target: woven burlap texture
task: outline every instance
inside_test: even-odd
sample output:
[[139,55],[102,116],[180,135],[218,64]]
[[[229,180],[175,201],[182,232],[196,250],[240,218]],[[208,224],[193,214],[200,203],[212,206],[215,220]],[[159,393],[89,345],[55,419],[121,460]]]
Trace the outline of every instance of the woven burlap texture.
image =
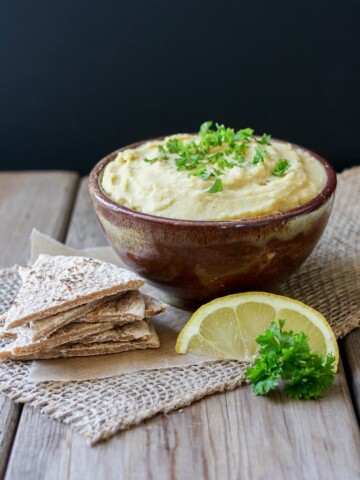
[[[246,365],[234,361],[212,362],[200,365],[139,372],[104,379],[70,382],[48,382],[30,385],[27,379],[29,363],[8,361],[2,364],[0,370],[0,390],[17,402],[28,403],[53,418],[62,420],[88,439],[91,445],[108,438],[120,430],[125,429],[161,412],[167,412],[184,407],[196,400],[213,393],[233,389],[243,384]],[[325,315],[339,339],[360,325],[360,166],[339,175],[339,182],[332,217],[320,243],[301,269],[281,286],[281,293],[300,300],[317,309]],[[0,314],[8,309],[19,288],[20,280],[16,268],[0,271]]]

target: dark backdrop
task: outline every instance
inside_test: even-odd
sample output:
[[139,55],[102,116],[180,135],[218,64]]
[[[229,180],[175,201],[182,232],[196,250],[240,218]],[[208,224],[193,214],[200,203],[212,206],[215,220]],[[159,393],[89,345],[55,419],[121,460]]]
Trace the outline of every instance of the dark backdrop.
[[0,5],[0,92],[1,96],[0,125],[1,169],[53,168],[78,170],[85,174],[97,160],[114,149],[139,139],[178,132],[194,131],[203,120],[212,119],[238,128],[247,126],[308,147],[328,158],[338,170],[360,162],[359,132],[360,86],[360,2],[356,0],[283,0],[279,1],[147,0],[118,1],[111,0],[53,1],[3,0]]

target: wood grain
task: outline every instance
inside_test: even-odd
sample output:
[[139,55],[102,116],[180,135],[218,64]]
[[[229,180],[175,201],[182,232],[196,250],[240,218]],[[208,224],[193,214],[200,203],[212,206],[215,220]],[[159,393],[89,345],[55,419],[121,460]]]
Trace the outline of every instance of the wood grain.
[[[15,263],[26,263],[29,256],[29,237],[33,226],[63,241],[66,232],[76,192],[78,181],[78,175],[71,172],[41,172],[31,173],[27,172],[15,173],[9,173],[0,174],[0,211],[1,227],[0,231],[1,267],[11,266]],[[2,478],[15,434],[21,407],[0,394],[0,478]]]
[[[351,403],[343,399],[348,397],[342,370],[334,386],[322,400],[314,402],[300,402],[289,400],[279,393],[266,398],[254,397],[249,388],[245,387],[236,391],[212,396],[178,412],[164,416],[160,415],[131,430],[121,433],[111,440],[91,449],[82,438],[60,423],[50,420],[25,406],[13,450],[19,452],[10,463],[7,478],[66,479],[76,480],[85,476],[88,480],[103,479],[210,479],[267,479],[271,478],[295,480],[303,478],[336,480],[340,478],[359,479],[360,469],[358,457],[358,433]],[[20,454],[20,444],[29,446]]]
[[351,389],[352,391],[354,404],[357,411],[358,419],[360,419],[360,329],[356,329],[344,338],[344,351],[346,358],[346,364],[348,372],[348,378],[351,385]]
[[104,478],[135,479],[240,479],[321,479],[325,478],[335,480],[342,478],[354,480],[359,478],[360,466],[358,451],[359,437],[353,410],[348,394],[344,376],[342,370],[334,386],[324,399],[314,402],[300,402],[289,400],[279,393],[266,398],[254,397],[248,386],[225,394],[214,395],[178,412],[164,416],[160,415],[138,427],[121,433],[108,442],[90,451],[81,437],[74,436],[72,440],[73,448],[77,453],[77,457],[72,456],[68,477],[75,480],[83,465],[87,465],[88,479]]
[[107,245],[107,241],[94,212],[92,205],[88,188],[88,182],[86,178],[81,181],[77,197],[75,203],[73,214],[66,238],[66,244],[75,248],[86,248],[96,246]]
[[67,231],[68,223],[72,209],[78,182],[78,174],[71,172],[39,172],[33,173],[26,172],[22,173],[0,173],[0,211],[1,225],[0,234],[1,256],[0,267],[7,267],[17,263],[26,263],[29,257],[29,237],[32,229],[36,228],[42,232],[50,234],[55,238],[63,240]]
[[11,400],[0,393],[0,478],[2,478],[5,471],[12,446],[21,412],[21,405],[16,404]]
[[[80,479],[157,479],[249,479],[253,480],[273,478],[290,480],[303,478],[320,479],[358,479],[360,475],[360,464],[358,448],[360,437],[342,365],[335,384],[324,398],[318,401],[292,401],[278,394],[265,398],[254,397],[249,387],[244,387],[232,392],[212,396],[202,400],[183,410],[167,415],[160,415],[136,427],[117,435],[106,443],[92,448],[87,445],[84,439],[59,423],[48,419],[25,405],[9,463],[7,479]],[[66,240],[73,246],[80,247],[104,244],[104,237],[89,207],[85,181],[83,181],[78,196]],[[90,244],[87,235],[91,237]]]

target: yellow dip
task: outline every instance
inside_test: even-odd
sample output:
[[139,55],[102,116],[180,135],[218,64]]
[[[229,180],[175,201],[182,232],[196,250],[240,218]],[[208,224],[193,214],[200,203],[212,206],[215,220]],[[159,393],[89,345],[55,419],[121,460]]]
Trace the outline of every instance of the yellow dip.
[[[159,157],[159,146],[165,146],[169,139],[178,138],[185,143],[194,140],[197,144],[200,138],[196,135],[178,134],[159,141],[150,141],[134,149],[129,149],[118,153],[117,157],[105,167],[102,179],[102,187],[107,196],[117,203],[137,211],[158,216],[179,219],[211,221],[220,220],[230,220],[267,215],[291,209],[306,202],[317,195],[325,185],[326,177],[325,170],[321,163],[305,151],[293,148],[291,144],[271,141],[271,145],[266,145],[266,157],[263,163],[252,163],[257,145],[254,139],[249,143],[243,165],[232,168],[222,168],[215,166],[225,174],[221,176],[223,191],[216,193],[205,192],[214,182],[214,177],[207,180],[194,176],[189,177],[189,170],[178,171],[174,160],[179,155],[166,153],[168,160],[158,160],[153,163],[145,162],[145,158],[150,160]],[[272,173],[280,159],[286,159],[290,164],[285,174],[277,176]],[[213,147],[209,154],[227,150],[226,145]]]

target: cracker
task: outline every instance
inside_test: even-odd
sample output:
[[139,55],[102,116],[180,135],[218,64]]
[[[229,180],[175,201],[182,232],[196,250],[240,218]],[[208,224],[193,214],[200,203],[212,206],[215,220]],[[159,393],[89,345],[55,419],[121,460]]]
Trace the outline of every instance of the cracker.
[[84,337],[102,332],[113,328],[113,325],[109,323],[92,324],[86,323],[72,323],[60,329],[47,338],[42,339],[34,342],[28,337],[23,335],[19,335],[11,347],[11,352],[14,356],[31,354],[51,349],[70,342],[78,341]]
[[18,268],[18,272],[20,276],[22,283],[26,283],[25,282],[31,270],[31,267],[27,266],[19,266]]
[[90,302],[106,296],[113,295],[122,291],[139,289],[143,284],[143,280],[132,272],[92,258],[69,256],[52,256],[41,254],[33,265],[13,304],[6,314],[6,328],[13,328],[27,323],[31,320],[38,320]]
[[145,314],[146,318],[154,316],[165,311],[167,307],[167,305],[161,302],[155,298],[148,295],[143,294],[143,295],[145,302]]
[[17,337],[17,333],[13,331],[14,332],[9,332],[4,329],[5,328],[0,328],[0,339],[15,339]]
[[113,329],[90,335],[83,338],[78,342],[85,345],[95,343],[127,341],[137,340],[141,339],[144,340],[148,339],[151,335],[149,327],[147,322],[143,320],[139,320],[122,326],[117,326]]
[[13,358],[11,352],[11,345],[13,344],[8,344],[0,349],[0,361],[3,360],[9,359]]
[[158,348],[160,344],[158,337],[153,326],[149,323],[150,333],[150,337],[146,340],[137,340],[126,342],[113,342],[95,343],[88,345],[83,345],[79,343],[75,343],[70,345],[57,347],[46,351],[40,352],[30,355],[24,355],[14,356],[9,349],[9,346],[0,351],[0,359],[28,360],[43,359],[49,359],[63,357],[90,356],[124,352],[132,350],[152,348]]
[[128,322],[141,320],[158,314],[162,312],[166,309],[166,305],[158,300],[148,295],[145,295],[137,291],[130,291],[119,299],[108,303],[104,306],[102,306],[93,310],[84,316],[84,320],[90,322],[112,321],[121,320]]
[[[55,332],[60,328],[80,318],[80,322],[83,316],[93,309],[106,303],[107,302],[112,300],[120,294],[103,298],[68,310],[42,319],[37,321],[30,321],[29,328],[27,328],[28,334],[34,341],[50,335]],[[18,329],[20,334],[22,329]]]
[[98,322],[107,321],[110,319],[117,319],[121,320],[125,319],[135,321],[142,320],[145,316],[145,301],[142,294],[138,291],[130,291],[121,297],[93,310],[84,316],[85,320]]
[[115,317],[113,318],[111,317],[105,320],[106,319],[98,319],[100,320],[90,319],[86,316],[76,319],[72,321],[76,323],[78,322],[83,323],[83,322],[90,323],[104,323],[108,322],[112,323],[115,327],[115,325],[119,326],[134,322],[134,318],[122,318],[120,319]]

